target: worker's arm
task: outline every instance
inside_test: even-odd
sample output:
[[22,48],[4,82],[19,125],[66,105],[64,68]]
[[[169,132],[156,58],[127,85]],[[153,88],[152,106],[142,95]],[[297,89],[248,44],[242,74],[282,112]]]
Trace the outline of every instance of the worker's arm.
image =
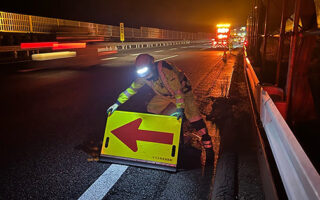
[[111,106],[107,109],[107,114],[110,115],[122,104],[126,102],[130,97],[137,93],[137,91],[146,83],[141,79],[136,79],[130,86],[129,88],[128,88],[120,94],[118,98],[116,103]]
[[168,84],[171,90],[170,92],[173,93],[174,97],[176,100],[176,105],[177,109],[184,109],[185,105],[184,104],[184,95],[182,91],[182,87],[177,75],[176,74],[173,70],[170,70],[164,69],[162,70],[167,70],[165,74],[166,76],[167,81],[168,79]]
[[164,73],[166,76],[167,81],[168,79],[168,84],[170,88],[170,93],[173,93],[174,97],[176,100],[176,108],[177,108],[176,112],[171,115],[172,116],[176,116],[178,120],[179,119],[182,118],[184,111],[185,104],[184,103],[184,95],[182,91],[182,87],[177,75],[173,70],[164,69],[162,69],[167,71]]
[[[172,114],[172,116],[176,116],[178,120],[181,118],[183,118],[184,112],[184,106],[185,108],[184,99],[184,95],[181,90],[181,86],[179,80],[177,79],[173,80],[172,79],[173,84],[177,86],[174,91],[174,96],[176,100],[176,108],[177,108],[176,112]],[[176,83],[177,82],[179,83]]]
[[136,79],[130,86],[129,88],[128,88],[120,94],[117,100],[117,103],[120,105],[124,103],[131,97],[137,93],[140,88],[144,86],[145,82],[141,79]]

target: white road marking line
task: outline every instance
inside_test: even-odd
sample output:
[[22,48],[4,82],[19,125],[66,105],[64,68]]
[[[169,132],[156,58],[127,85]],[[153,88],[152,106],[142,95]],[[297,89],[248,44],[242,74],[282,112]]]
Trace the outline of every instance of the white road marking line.
[[163,52],[163,50],[159,50],[157,51],[153,51],[156,52]]
[[109,60],[117,59],[119,57],[111,57],[107,58],[100,59],[104,61]]
[[138,53],[134,54],[131,54],[132,56],[136,56],[141,54],[143,53]]
[[155,60],[155,62],[157,62],[163,60],[169,59],[175,57],[179,56],[178,55],[174,55],[172,56],[171,56],[159,59]]
[[128,167],[123,165],[112,164],[84,193],[80,196],[78,200],[94,200],[103,199],[103,198],[109,191],[118,180]]
[[170,48],[172,49],[168,49],[171,50],[176,50],[178,48]]

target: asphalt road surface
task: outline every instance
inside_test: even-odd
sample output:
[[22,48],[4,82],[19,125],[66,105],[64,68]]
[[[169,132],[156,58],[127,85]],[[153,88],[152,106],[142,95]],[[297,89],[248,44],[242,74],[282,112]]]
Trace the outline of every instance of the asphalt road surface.
[[[186,72],[191,80],[193,88],[200,91],[202,87],[210,87],[212,82],[203,79],[208,79],[207,73],[219,70],[213,68],[221,58],[223,52],[210,50],[208,44],[191,45],[150,49],[133,50],[106,56],[100,65],[77,68],[67,68],[61,67],[46,69],[26,70],[19,72],[1,73],[1,126],[0,131],[1,135],[0,144],[1,152],[0,199],[73,199],[94,197],[101,197],[108,199],[208,199],[212,193],[213,172],[211,168],[201,168],[197,151],[191,151],[186,158],[189,162],[176,173],[135,167],[118,166],[96,161],[100,150],[105,127],[106,115],[106,109],[115,102],[118,94],[126,88],[135,78],[133,63],[136,56],[140,53],[149,53],[154,56],[156,60],[163,59],[173,63]],[[145,87],[135,96],[118,109],[139,112],[146,112],[146,103],[154,94],[149,88]],[[101,187],[101,180],[108,182]],[[208,84],[201,84],[204,80]]]

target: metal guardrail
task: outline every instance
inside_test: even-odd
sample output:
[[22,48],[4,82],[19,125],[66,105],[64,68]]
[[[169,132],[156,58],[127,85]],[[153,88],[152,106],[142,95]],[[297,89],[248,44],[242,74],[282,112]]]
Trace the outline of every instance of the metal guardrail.
[[[101,24],[69,20],[36,16],[19,14],[0,11],[0,32],[15,33],[51,33],[58,32],[64,29],[71,29],[82,34],[93,36],[114,37],[120,37],[120,27],[118,26],[105,25]],[[139,29],[135,28],[125,27],[124,31],[126,38],[135,38],[158,39],[181,40],[193,40],[206,39],[210,38],[213,34],[204,33],[200,33],[181,32],[177,31],[146,27],[142,27]]]
[[161,47],[165,46],[180,45],[189,44],[192,42],[190,41],[184,40],[186,41],[166,41],[148,42],[137,42],[113,43],[107,43],[104,45],[100,45],[105,47],[102,47],[98,48],[98,52],[108,51],[119,50],[133,49],[144,48]]
[[292,132],[273,102],[268,93],[261,88],[259,82],[245,51],[245,65],[247,76],[249,80],[252,93],[256,104],[260,119],[263,125],[265,131],[275,160],[287,195],[289,199],[304,200],[308,199],[313,200],[320,199],[320,177],[319,175]]

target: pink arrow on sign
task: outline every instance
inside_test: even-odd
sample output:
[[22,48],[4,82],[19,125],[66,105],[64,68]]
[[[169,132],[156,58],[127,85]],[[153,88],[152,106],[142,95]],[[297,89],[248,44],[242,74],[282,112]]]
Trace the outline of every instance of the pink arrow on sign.
[[139,130],[139,127],[142,122],[142,118],[140,118],[111,131],[115,136],[133,151],[136,152],[138,149],[137,144],[137,140],[142,141],[158,143],[167,144],[171,145],[173,142],[173,134],[171,133],[153,131],[143,130]]

